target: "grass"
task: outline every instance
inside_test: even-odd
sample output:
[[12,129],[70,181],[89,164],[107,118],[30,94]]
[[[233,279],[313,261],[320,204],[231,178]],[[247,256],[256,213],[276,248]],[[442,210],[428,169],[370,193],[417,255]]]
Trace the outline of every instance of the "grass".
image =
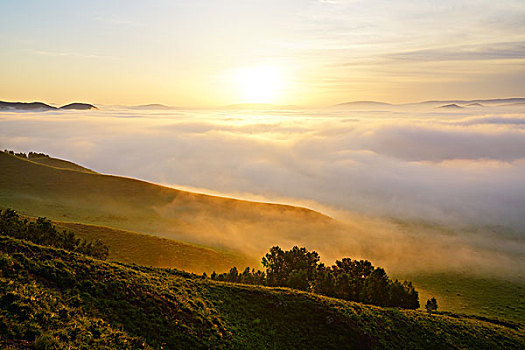
[[[261,249],[261,238],[269,243],[262,248],[263,252],[283,236],[287,239],[299,239],[305,235],[319,233],[334,224],[333,220],[312,210],[293,206],[243,201],[182,191],[128,178],[98,174],[62,167],[50,166],[0,152],[0,208],[13,208],[22,214],[33,216],[44,216],[53,220],[104,226],[198,244],[231,250]],[[254,235],[258,238],[255,242]]]
[[406,277],[413,281],[414,285],[420,294],[420,303],[423,304],[432,296],[437,298],[439,310],[498,318],[525,324],[525,283],[516,281],[507,280],[456,273],[431,273],[410,275]]
[[100,226],[62,222],[55,222],[57,228],[70,230],[82,239],[89,240],[99,239],[110,248],[109,259],[126,263],[165,268],[174,268],[198,274],[215,270],[223,272],[227,271],[233,266],[243,266],[253,265],[253,261],[239,254],[223,251],[162,238],[154,236]]
[[150,268],[102,261],[66,251],[40,246],[6,237],[0,237],[0,344],[13,348],[50,344],[58,348],[106,348],[203,349],[212,348],[245,349],[400,349],[466,348],[479,349],[522,349],[525,345],[525,332],[520,326],[453,314],[428,314],[423,312],[374,307],[290,290],[223,283],[203,279],[197,276],[174,270]]
[[[227,270],[234,265],[241,269],[247,266],[257,267],[257,261],[250,261],[246,256],[259,257],[273,245],[303,244],[300,242],[318,242],[320,246],[335,221],[312,210],[290,206],[242,201],[181,191],[133,179],[99,174],[70,162],[52,158],[24,159],[0,152],[0,208],[12,208],[29,216],[46,216],[64,227],[70,228],[83,238],[99,238],[110,247],[110,259],[122,262],[157,267],[173,267],[196,273]],[[419,291],[421,304],[433,295],[437,298],[440,310],[502,318],[524,323],[523,284],[506,280],[455,274],[421,274],[396,276],[396,278],[412,280]]]
[[65,169],[72,170],[89,173],[95,174],[97,173],[87,168],[81,166],[72,162],[51,157],[40,157],[36,158],[30,158],[30,161],[36,163],[60,169]]

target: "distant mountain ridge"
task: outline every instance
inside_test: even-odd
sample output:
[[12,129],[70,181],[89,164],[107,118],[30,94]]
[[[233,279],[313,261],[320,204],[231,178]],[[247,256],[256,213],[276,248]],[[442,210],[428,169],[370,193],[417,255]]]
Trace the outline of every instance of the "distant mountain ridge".
[[98,109],[97,107],[91,104],[85,103],[77,103],[79,102],[72,103],[59,107],[55,107],[42,102],[14,102],[0,101],[0,110],[56,110],[60,109],[71,110],[85,110]]
[[408,103],[394,104],[378,101],[355,101],[345,102],[333,105],[333,107],[360,107],[369,106],[382,107],[393,106],[428,105],[434,104],[437,105],[456,105],[461,108],[459,105],[462,104],[466,104],[470,106],[483,106],[483,104],[506,104],[521,104],[525,103],[525,98],[521,97],[516,98],[510,98],[488,99],[460,100],[430,100],[419,102]]
[[61,109],[84,110],[99,109],[93,105],[85,103],[71,103],[58,108]]
[[32,102],[28,103],[22,102],[10,102],[0,101],[0,110],[9,110],[13,109],[18,110],[50,110],[57,109],[57,108],[46,104],[41,102]]
[[486,99],[464,100],[430,100],[419,103],[424,104],[428,104],[432,103],[441,104],[467,104],[478,103],[482,104],[483,103],[487,104],[502,103],[525,103],[525,98],[503,98],[501,99]]
[[454,103],[450,104],[448,104],[437,107],[437,108],[446,109],[462,109],[465,107],[462,107]]
[[231,109],[240,109],[238,110],[246,109],[250,110],[279,109],[293,109],[297,108],[297,106],[291,105],[278,105],[274,104],[258,103],[242,103],[238,104],[232,104],[220,107],[222,108]]
[[161,104],[145,104],[147,105],[143,105],[131,106],[127,108],[144,110],[153,109],[159,109],[166,110],[175,109],[179,109],[178,107],[168,106]]
[[[525,97],[516,97],[512,98],[481,99],[465,100],[429,100],[418,102],[401,103],[397,104],[378,101],[366,100],[343,102],[326,107],[331,107],[364,108],[368,107],[381,108],[408,106],[421,106],[430,105],[441,106],[454,104],[461,108],[465,105],[469,107],[483,107],[492,105],[511,106],[521,106],[525,105]],[[89,110],[98,109],[94,104],[74,102],[60,107],[53,106],[42,102],[14,102],[0,101],[0,111],[7,111],[11,110],[18,111],[32,111],[63,110]],[[294,105],[280,105],[261,103],[244,103],[240,104],[233,104],[216,107],[220,109],[243,110],[277,110],[296,109],[301,107]],[[184,109],[183,107],[169,106],[156,103],[151,104],[128,106],[115,105],[115,107],[125,108],[139,110],[175,110]]]
[[352,101],[350,102],[346,102],[337,104],[336,106],[354,106],[369,105],[386,106],[390,106],[394,104],[384,102],[376,101]]

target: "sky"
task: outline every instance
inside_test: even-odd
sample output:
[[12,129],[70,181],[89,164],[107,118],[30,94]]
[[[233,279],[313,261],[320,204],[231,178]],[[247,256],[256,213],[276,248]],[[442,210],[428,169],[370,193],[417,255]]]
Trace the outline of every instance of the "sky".
[[0,101],[39,101],[61,104],[77,101],[106,105],[134,105],[154,103],[185,107],[207,107],[241,103],[265,103],[307,106],[321,106],[356,100],[379,100],[398,103],[430,99],[514,97],[525,95],[525,2],[521,0],[420,1],[338,0],[283,0],[103,1],[45,1],[3,0],[0,4]]

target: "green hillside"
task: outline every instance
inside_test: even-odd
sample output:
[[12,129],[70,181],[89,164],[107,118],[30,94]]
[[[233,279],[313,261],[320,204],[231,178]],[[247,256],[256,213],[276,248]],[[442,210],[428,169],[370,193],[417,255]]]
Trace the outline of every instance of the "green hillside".
[[317,296],[312,294],[284,289],[239,285],[212,281],[174,270],[156,269],[106,262],[58,249],[49,248],[2,236],[0,240],[0,344],[5,348],[92,348],[123,349],[141,348],[168,349],[232,348],[243,349],[357,349],[521,349],[525,347],[525,331],[514,324],[456,315],[437,314],[377,307]]
[[31,158],[30,161],[36,163],[45,165],[61,169],[65,169],[91,173],[95,174],[96,172],[81,166],[72,162],[67,161],[56,158],[50,157],[39,157],[37,158]]
[[[196,273],[225,272],[234,265],[241,270],[248,266],[258,268],[261,256],[273,245],[304,245],[316,250],[333,247],[330,233],[337,225],[336,221],[311,210],[290,206],[249,202],[185,192],[133,179],[98,174],[73,163],[49,157],[25,159],[0,152],[0,208],[12,208],[28,216],[46,216],[62,227],[74,231],[79,237],[90,240],[99,239],[109,246],[111,260],[148,266],[176,268]],[[417,290],[421,291],[421,302],[435,295],[438,300],[440,310],[501,318],[525,323],[523,305],[525,284],[503,278],[472,276],[455,273],[422,273],[396,274],[395,278],[412,280]]]
[[420,300],[424,301],[431,297],[436,297],[439,304],[439,309],[459,313],[472,314],[508,320],[525,324],[525,282],[499,278],[478,276],[461,273],[451,272],[447,273],[424,273],[403,275],[403,277],[412,281],[420,294]]
[[[154,236],[98,226],[75,223],[54,222],[59,228],[71,230],[81,238],[88,240],[99,239],[110,248],[109,259],[116,261],[154,267],[174,268],[199,274],[212,271],[224,272],[235,266],[241,270],[247,266],[258,266],[260,260],[231,253],[160,238]],[[428,273],[406,274],[396,276],[396,278],[411,280],[420,294],[421,303],[434,296],[439,300],[439,310],[504,319],[525,324],[525,284],[503,279],[475,276],[462,273],[448,272],[450,273]]]
[[243,201],[182,191],[133,179],[87,172],[82,170],[60,167],[55,163],[42,164],[1,152],[0,157],[0,208],[12,208],[23,214],[31,216],[44,216],[53,220],[82,223],[115,228],[214,247],[258,255],[276,243],[299,241],[306,236],[315,236],[335,225],[335,220],[311,210],[292,206]]
[[109,247],[109,259],[120,262],[149,266],[167,268],[174,268],[199,274],[212,271],[227,271],[233,266],[247,266],[256,263],[251,259],[231,252],[218,250],[162,238],[150,235],[121,230],[107,227],[75,223],[55,222],[58,228],[72,231],[79,237],[88,241],[98,239]]

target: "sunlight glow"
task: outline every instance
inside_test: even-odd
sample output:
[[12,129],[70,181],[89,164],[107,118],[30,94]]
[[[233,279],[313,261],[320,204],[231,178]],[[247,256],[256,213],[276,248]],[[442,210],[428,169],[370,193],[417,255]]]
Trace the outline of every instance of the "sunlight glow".
[[276,67],[266,66],[258,66],[239,69],[236,71],[235,80],[240,98],[245,102],[252,103],[273,103],[278,96],[282,86],[281,76],[279,71]]

